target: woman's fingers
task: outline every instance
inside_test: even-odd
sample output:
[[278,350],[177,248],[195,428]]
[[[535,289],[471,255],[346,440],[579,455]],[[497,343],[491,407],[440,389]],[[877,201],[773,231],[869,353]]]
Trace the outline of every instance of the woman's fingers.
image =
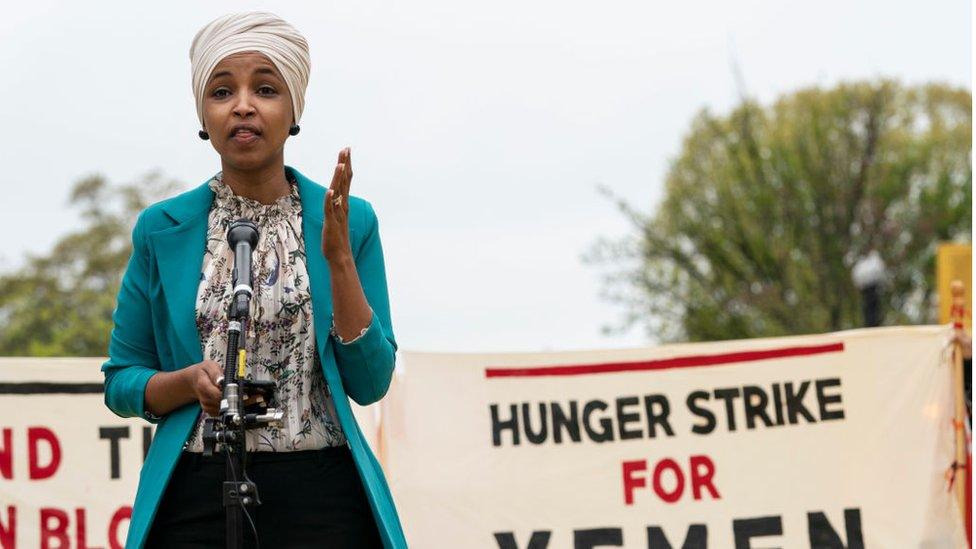
[[343,162],[339,161],[334,169],[332,180],[330,184],[329,189],[337,192],[341,190],[342,182],[342,175],[340,167],[341,167]]
[[341,173],[341,185],[340,190],[338,194],[342,197],[342,203],[339,205],[344,208],[345,208],[348,197],[349,191],[349,181],[348,172],[349,170],[347,165],[341,163],[340,167]]
[[[341,163],[336,166],[334,176],[335,186],[331,188],[327,193],[326,200],[326,214],[346,213],[348,204],[348,186],[346,173],[346,166]],[[336,203],[337,199],[339,202],[338,206]]]
[[197,379],[196,388],[197,397],[202,407],[208,414],[212,416],[216,415],[219,410],[219,404],[222,397],[222,389],[220,383],[222,380],[223,370],[217,362],[210,360],[206,360],[200,364],[200,374]]
[[351,179],[350,150],[347,146],[339,152],[331,183],[325,197],[324,204],[325,222],[323,228],[322,252],[328,257],[334,252],[338,252],[343,245],[348,240],[347,225],[347,219],[349,208],[349,192]]
[[[337,184],[335,188],[329,190],[326,197],[326,208],[327,214],[331,214],[334,220],[337,213],[341,213],[341,208],[337,207],[336,201],[341,199],[344,203],[345,199],[341,190],[343,186],[342,182],[342,169],[341,165],[336,167]],[[328,217],[325,221],[328,222]]]
[[203,400],[205,401],[201,401],[201,406],[206,413],[212,417],[216,417],[219,413],[219,401]]
[[223,374],[223,368],[215,361],[209,360],[205,362],[207,374],[212,383],[219,389]]
[[351,148],[347,147],[345,150],[346,154],[345,159],[345,182],[344,195],[348,197],[351,185],[351,180],[353,176],[353,172],[351,164]]
[[336,196],[344,194],[344,182],[345,176],[343,170],[346,163],[346,149],[344,148],[339,151],[333,180],[336,182],[336,186],[331,188],[334,190]]
[[338,193],[342,185],[341,180],[342,176],[340,166],[338,164],[334,169],[333,177],[324,202],[324,206],[325,218],[327,223],[334,209],[332,202],[334,198]]
[[352,175],[351,160],[351,148],[345,147],[338,154],[336,171],[337,177],[334,175],[333,179],[338,185],[329,187],[334,190],[337,196],[342,195],[345,203],[348,198]]
[[219,404],[222,398],[222,390],[215,385],[210,385],[206,387],[205,386],[201,400],[201,405],[207,412],[211,416],[216,415],[219,410]]

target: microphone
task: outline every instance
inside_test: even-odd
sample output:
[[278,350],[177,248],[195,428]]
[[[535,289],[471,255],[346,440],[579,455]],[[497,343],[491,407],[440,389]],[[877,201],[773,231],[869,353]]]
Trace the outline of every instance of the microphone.
[[227,237],[230,246],[234,253],[234,266],[232,274],[233,286],[233,300],[236,318],[245,318],[248,313],[248,306],[250,298],[253,294],[252,253],[258,241],[258,231],[255,224],[247,220],[242,219],[231,223],[228,230]]

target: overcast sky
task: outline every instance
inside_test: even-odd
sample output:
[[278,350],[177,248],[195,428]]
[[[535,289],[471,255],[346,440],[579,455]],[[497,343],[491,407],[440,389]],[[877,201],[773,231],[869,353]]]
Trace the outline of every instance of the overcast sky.
[[154,168],[190,187],[200,184],[219,169],[219,158],[209,144],[200,140],[190,84],[189,45],[196,31],[219,14],[255,9],[273,11],[303,32],[311,45],[312,70],[300,135],[289,140],[284,161],[324,185],[342,146],[352,146],[355,175],[351,192],[372,201],[377,212],[386,256],[395,333],[402,349],[429,351],[538,351],[642,346],[654,342],[638,329],[616,336],[602,336],[600,326],[617,321],[623,311],[600,299],[600,272],[579,259],[599,236],[617,237],[628,232],[627,224],[595,187],[603,183],[648,213],[660,198],[664,176],[693,115],[701,108],[726,113],[738,98],[730,60],[737,59],[748,93],[765,102],[801,86],[884,76],[910,83],[937,81],[971,87],[971,9],[969,1],[649,2],[438,1],[390,2],[168,2],[153,9],[140,2],[57,2],[35,0],[8,4],[0,21],[0,67],[4,81],[0,112],[0,189],[0,268],[16,267],[27,252],[43,252],[78,220],[65,198],[75,180],[97,171],[115,182],[133,181]]

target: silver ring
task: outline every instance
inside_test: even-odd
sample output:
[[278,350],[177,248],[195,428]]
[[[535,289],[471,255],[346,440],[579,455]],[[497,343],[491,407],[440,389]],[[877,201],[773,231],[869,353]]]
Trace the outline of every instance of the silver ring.
[[215,382],[216,385],[220,385],[224,380],[224,376],[222,375],[218,377]]

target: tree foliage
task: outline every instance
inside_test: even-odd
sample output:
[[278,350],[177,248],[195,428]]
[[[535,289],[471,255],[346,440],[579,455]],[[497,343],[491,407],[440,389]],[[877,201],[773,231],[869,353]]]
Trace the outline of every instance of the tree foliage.
[[635,233],[620,241],[598,241],[586,259],[617,269],[606,277],[605,295],[627,307],[622,327],[640,324],[657,340],[713,340],[823,332],[862,326],[860,297],[851,277],[852,265],[875,249],[887,265],[882,310],[885,325],[934,322],[934,256],[938,242],[971,238],[971,92],[936,84],[909,87],[886,81],[845,83],[831,89],[809,88],[781,97],[768,107],[746,100],[726,116],[699,112],[667,174],[664,200],[649,217],[620,199],[617,206],[632,221]]
[[69,205],[80,210],[82,227],[60,238],[47,254],[29,255],[20,269],[0,275],[0,356],[105,356],[112,325],[112,314],[122,275],[131,252],[131,230],[139,212],[152,202],[169,195],[179,188],[178,183],[164,181],[158,172],[151,172],[134,184],[110,185],[102,175],[91,175],[76,182],[69,196]]

